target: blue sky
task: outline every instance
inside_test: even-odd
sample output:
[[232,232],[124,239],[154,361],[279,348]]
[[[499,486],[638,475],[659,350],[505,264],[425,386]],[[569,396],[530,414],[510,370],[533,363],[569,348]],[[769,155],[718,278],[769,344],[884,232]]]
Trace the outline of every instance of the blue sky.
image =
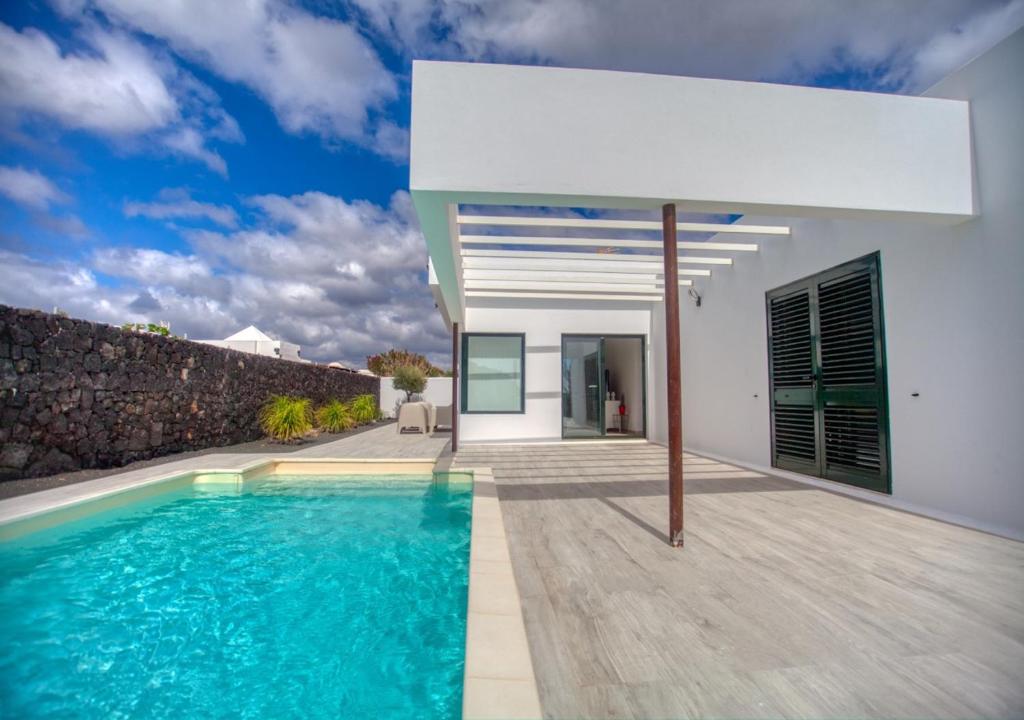
[[447,336],[425,287],[425,251],[406,190],[410,67],[413,58],[548,64],[779,82],[902,93],[918,92],[1024,24],[1024,0],[869,0],[859,3],[793,0],[762,2],[642,0],[622,1],[319,0],[304,4],[279,0],[159,3],[134,0],[37,0],[2,4],[0,17],[0,302],[49,310],[56,306],[78,317],[115,323],[164,320],[189,337],[222,337],[252,323],[274,336],[303,345],[305,357],[363,366],[366,354],[397,346],[422,352],[447,365]]

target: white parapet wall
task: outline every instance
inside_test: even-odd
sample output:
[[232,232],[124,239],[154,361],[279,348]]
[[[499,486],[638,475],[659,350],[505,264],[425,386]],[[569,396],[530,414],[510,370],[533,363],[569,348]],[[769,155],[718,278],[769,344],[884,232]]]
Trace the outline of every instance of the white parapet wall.
[[[423,393],[415,396],[413,398],[424,400],[438,407],[451,406],[452,396],[452,377],[430,377],[427,382],[427,387]],[[404,391],[395,390],[392,383],[393,377],[380,377],[380,404],[382,412],[385,417],[392,418],[396,417],[398,408],[407,399]]]
[[424,61],[413,64],[413,109],[410,188],[414,191],[485,193],[487,202],[497,202],[497,194],[567,196],[614,199],[617,206],[628,206],[630,199],[674,199],[691,209],[748,212],[770,208],[778,215],[789,209],[865,218],[892,213],[958,222],[973,214],[969,110],[967,102],[946,98],[905,96],[760,83],[596,70]]

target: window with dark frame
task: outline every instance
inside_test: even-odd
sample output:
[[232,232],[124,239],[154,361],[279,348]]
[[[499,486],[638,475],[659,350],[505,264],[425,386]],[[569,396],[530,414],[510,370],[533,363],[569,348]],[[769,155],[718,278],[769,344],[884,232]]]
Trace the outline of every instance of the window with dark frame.
[[525,334],[487,333],[465,333],[462,338],[461,413],[500,414],[523,413],[525,409]]

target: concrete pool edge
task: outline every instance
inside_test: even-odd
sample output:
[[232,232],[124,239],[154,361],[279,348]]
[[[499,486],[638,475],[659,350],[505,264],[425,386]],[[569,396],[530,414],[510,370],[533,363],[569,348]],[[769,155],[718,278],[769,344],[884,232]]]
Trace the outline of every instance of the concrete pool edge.
[[513,572],[507,539],[493,475],[491,468],[459,468],[460,472],[472,473],[473,487],[465,663],[463,690],[463,717],[472,720],[491,718],[540,718],[542,714],[518,589]]
[[170,471],[148,473],[142,476],[121,477],[117,474],[70,485],[0,500],[0,542],[14,539],[36,531],[191,485],[240,485],[246,481],[267,476],[291,474],[316,475],[354,474],[363,475],[432,475],[436,461],[431,458],[381,458],[365,459],[343,458],[261,458],[233,466],[219,465],[215,458],[210,465]]

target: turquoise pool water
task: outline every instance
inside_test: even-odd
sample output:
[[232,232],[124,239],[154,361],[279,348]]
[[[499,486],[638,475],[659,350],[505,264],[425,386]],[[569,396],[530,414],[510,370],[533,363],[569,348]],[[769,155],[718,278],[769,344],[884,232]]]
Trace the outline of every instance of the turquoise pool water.
[[189,489],[146,504],[39,533],[0,548],[0,716],[14,718],[423,718],[460,716],[467,595],[471,490],[466,486],[434,485],[429,478],[321,478],[279,477],[249,484],[240,495]]

